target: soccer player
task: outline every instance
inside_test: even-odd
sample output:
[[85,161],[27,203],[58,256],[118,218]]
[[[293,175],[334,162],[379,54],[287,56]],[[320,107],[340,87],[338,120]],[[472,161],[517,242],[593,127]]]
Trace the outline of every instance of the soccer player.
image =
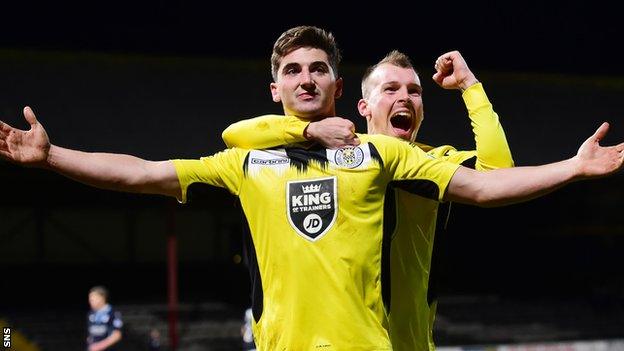
[[[573,181],[610,175],[622,169],[624,144],[607,147],[600,146],[599,141],[607,134],[608,124],[604,124],[582,144],[577,155],[564,161],[535,167],[521,167],[480,172],[427,156],[423,151],[395,138],[382,135],[360,135],[360,146],[330,150],[316,144],[295,146],[281,149],[253,150],[235,148],[195,160],[148,161],[130,155],[80,152],[52,144],[30,107],[26,107],[23,114],[32,127],[26,132],[0,122],[0,156],[18,164],[46,168],[89,185],[113,190],[167,195],[186,201],[189,185],[199,182],[226,188],[240,199],[250,230],[249,267],[252,274],[254,333],[258,350],[352,350],[391,349],[382,283],[383,248],[389,239],[382,231],[383,201],[387,185],[393,181],[398,187],[429,198],[487,206],[502,205],[527,200],[544,194]],[[285,113],[313,120],[335,115],[335,98],[340,96],[342,83],[337,74],[338,52],[332,35],[316,27],[297,27],[284,32],[274,45],[273,59],[275,80],[271,85],[273,99],[282,103]]]
[[[391,186],[386,192],[383,229],[390,238],[390,274],[382,274],[382,279],[389,288],[390,296],[388,300],[390,334],[394,350],[435,350],[432,335],[436,304],[432,298],[429,282],[429,277],[439,202]],[[393,136],[408,141],[414,141],[423,119],[422,88],[419,77],[408,56],[393,50],[380,61],[367,69],[362,79],[362,98],[358,104],[359,113],[366,118],[369,133]],[[483,88],[459,52],[454,51],[443,54],[436,60],[434,81],[443,88],[460,90],[470,118],[476,142],[476,150],[460,151],[449,145],[434,147],[418,143],[411,146],[426,150],[429,156],[459,164],[470,165],[480,171],[513,166],[513,162],[503,129]],[[312,122],[293,116],[268,115],[235,123],[226,129],[222,135],[227,147],[263,148],[279,146],[283,140],[304,142],[308,139],[313,139],[330,148],[358,144],[353,123],[345,119],[329,118],[316,122]],[[450,209],[447,202],[441,215],[445,218]]]
[[108,290],[101,286],[96,286],[89,290],[88,298],[91,309],[87,317],[88,333],[87,341],[88,351],[101,351],[105,350],[110,351],[115,350],[114,345],[118,343],[122,338],[122,329],[123,323],[120,313],[112,308],[108,301]]

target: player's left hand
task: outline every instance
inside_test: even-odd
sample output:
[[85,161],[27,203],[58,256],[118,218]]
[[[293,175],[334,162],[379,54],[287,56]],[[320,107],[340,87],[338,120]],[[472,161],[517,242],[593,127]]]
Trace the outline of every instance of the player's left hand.
[[607,134],[609,127],[609,123],[604,122],[596,131],[593,135],[586,140],[580,147],[575,157],[579,162],[579,166],[578,173],[580,177],[588,178],[606,176],[614,173],[618,171],[622,168],[624,161],[624,142],[614,146],[601,146],[600,142]]
[[470,70],[466,62],[462,56],[458,51],[451,51],[440,56],[435,62],[434,67],[436,72],[433,76],[433,80],[440,86],[445,89],[460,89],[463,91],[472,85],[477,83],[478,81],[475,76]]

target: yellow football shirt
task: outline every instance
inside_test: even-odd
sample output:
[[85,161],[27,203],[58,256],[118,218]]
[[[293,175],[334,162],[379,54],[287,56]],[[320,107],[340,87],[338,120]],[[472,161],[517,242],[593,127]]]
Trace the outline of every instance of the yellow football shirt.
[[[386,236],[393,239],[386,244],[386,249],[390,254],[389,267],[383,266],[387,286],[392,287],[384,291],[384,301],[390,305],[389,322],[391,339],[395,350],[435,350],[432,333],[435,316],[435,302],[427,300],[430,293],[429,277],[438,217],[438,202],[402,190],[398,183],[388,189],[386,198],[384,230],[392,234]],[[460,151],[449,145],[434,148],[417,142],[413,146],[423,149],[431,157],[458,164],[473,160],[475,169],[482,171],[513,166],[513,160],[502,126],[483,88],[482,83],[478,83],[465,90],[462,96],[467,109],[475,139],[476,150]],[[268,115],[234,123],[223,132],[223,139],[228,146],[256,148],[270,147],[304,141],[303,132],[309,122],[294,116]]]
[[384,240],[382,227],[385,191],[389,182],[401,182],[419,195],[439,201],[443,198],[447,185],[458,166],[437,160],[405,142],[381,135],[360,135],[362,143],[359,147],[330,150],[315,146],[309,148],[295,147],[261,150],[230,149],[199,160],[173,160],[182,190],[182,201],[186,201],[188,185],[198,182],[224,187],[239,197],[249,225],[253,247],[251,251],[258,267],[251,267],[255,291],[253,304],[255,345],[262,350],[390,350],[387,313],[382,296],[382,260],[389,260],[381,253]]

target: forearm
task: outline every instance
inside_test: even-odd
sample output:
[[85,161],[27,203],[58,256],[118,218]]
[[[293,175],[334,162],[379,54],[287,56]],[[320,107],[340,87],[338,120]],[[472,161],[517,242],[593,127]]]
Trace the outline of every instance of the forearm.
[[231,125],[223,131],[222,138],[228,148],[235,147],[250,149],[256,149],[269,148],[287,144],[306,141],[304,135],[304,131],[308,124],[308,122],[293,116],[267,115],[237,122]]
[[121,340],[122,336],[121,331],[117,330],[114,330],[111,335],[104,339],[98,342],[97,345],[98,346],[100,350],[105,350]]
[[503,128],[495,111],[486,94],[481,83],[478,83],[467,89],[462,95],[465,104],[470,118],[475,140],[477,155],[476,170],[490,170],[500,168],[513,167],[514,164],[511,153]]
[[171,189],[167,190],[167,188],[175,187],[174,179],[170,177],[167,187],[157,179],[163,180],[160,168],[166,167],[163,163],[169,161],[158,162],[148,161],[129,155],[105,153],[92,153],[73,150],[51,145],[45,168],[49,169],[75,180],[88,185],[104,189],[119,191],[141,193],[155,193],[167,195],[172,195],[176,192]]
[[455,201],[485,207],[494,207],[508,205],[529,200],[551,192],[564,185],[578,179],[578,165],[575,157],[560,162],[539,166],[498,169],[487,172],[478,172],[465,168],[458,169],[450,183],[447,192],[447,200]]

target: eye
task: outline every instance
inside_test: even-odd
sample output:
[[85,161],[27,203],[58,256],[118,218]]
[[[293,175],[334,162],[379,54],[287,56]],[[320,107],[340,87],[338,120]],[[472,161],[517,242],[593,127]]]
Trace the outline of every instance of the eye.
[[386,86],[383,90],[384,92],[389,93],[394,93],[397,89],[396,87],[392,86]]
[[300,72],[300,68],[298,65],[294,64],[289,64],[284,67],[282,72],[283,72],[284,75],[295,75],[299,73]]
[[325,74],[329,72],[329,68],[326,65],[322,64],[316,64],[311,66],[310,71],[316,73]]
[[316,68],[314,71],[314,72],[323,73],[327,73],[327,70],[325,68],[319,67],[320,68]]
[[422,87],[418,85],[408,85],[408,94],[417,97],[422,95]]

